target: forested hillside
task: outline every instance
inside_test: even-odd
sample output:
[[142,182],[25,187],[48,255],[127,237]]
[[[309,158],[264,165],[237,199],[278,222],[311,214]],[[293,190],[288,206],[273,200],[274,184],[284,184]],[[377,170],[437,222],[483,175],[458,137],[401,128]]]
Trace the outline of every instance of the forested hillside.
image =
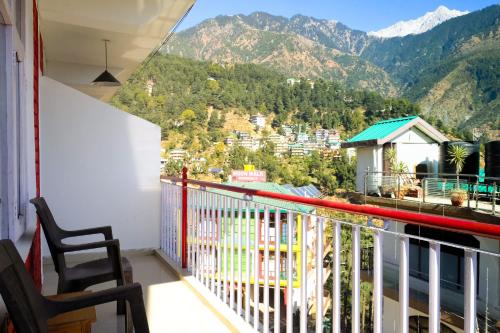
[[[285,76],[261,66],[250,64],[222,65],[185,59],[169,55],[161,55],[155,57],[128,80],[114,97],[111,103],[124,110],[160,125],[167,149],[182,148],[188,151],[192,162],[201,158],[207,161],[201,166],[195,163],[189,166],[192,175],[208,175],[207,169],[213,167],[224,169],[221,177],[225,180],[232,169],[241,169],[244,164],[253,164],[258,168],[267,171],[268,180],[298,185],[315,184],[326,194],[331,194],[339,187],[350,189],[354,184],[354,164],[343,154],[337,158],[323,158],[316,152],[299,159],[288,156],[279,158],[275,156],[273,143],[265,140],[268,135],[278,131],[281,124],[307,124],[312,128],[337,129],[346,138],[378,120],[420,113],[418,107],[404,99],[384,98],[372,92],[350,90],[332,81],[318,80],[314,82],[305,80],[293,85],[288,84]],[[232,147],[224,145],[223,139],[244,123],[251,128],[248,115],[261,113],[271,120],[272,126],[258,133],[264,144],[257,151],[251,151],[236,145]],[[166,166],[168,172],[179,173],[180,164],[172,163]]]
[[[378,120],[420,113],[418,106],[403,99],[385,98],[374,92],[348,89],[336,82],[323,80],[311,81],[304,80],[294,85],[288,85],[286,76],[258,65],[249,64],[221,65],[205,62],[200,62],[169,55],[161,55],[153,58],[145,67],[139,69],[114,97],[112,103],[122,109],[158,124],[162,127],[164,136],[168,136],[170,131],[178,130],[181,122],[205,128],[209,117],[208,110],[210,106],[224,114],[230,109],[241,113],[252,114],[259,112],[265,115],[274,114],[273,127],[292,122],[307,123],[313,127],[338,128],[345,132],[355,132]],[[149,96],[146,87],[148,79],[153,82],[152,96]],[[191,111],[187,120],[186,111],[187,109]]]

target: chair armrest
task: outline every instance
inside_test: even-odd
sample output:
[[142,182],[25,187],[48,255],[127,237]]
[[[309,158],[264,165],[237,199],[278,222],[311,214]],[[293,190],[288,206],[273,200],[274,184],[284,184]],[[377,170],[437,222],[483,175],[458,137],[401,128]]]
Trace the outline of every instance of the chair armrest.
[[113,239],[112,230],[111,226],[104,226],[102,227],[98,227],[85,229],[75,230],[64,230],[63,233],[63,238],[75,237],[80,236],[97,234],[101,234],[105,236],[105,240],[109,240]]
[[119,300],[124,300],[128,302],[130,306],[134,327],[136,333],[149,333],[149,329],[144,304],[141,285],[137,282],[132,284],[108,289],[85,295],[69,298],[62,300],[50,300],[44,297],[44,301],[48,304],[47,309],[52,309],[49,314],[51,317],[63,313],[80,309],[91,306],[102,304]]
[[117,239],[111,239],[113,240],[108,240],[96,242],[81,244],[69,245],[71,244],[62,244],[59,248],[63,253],[70,252],[80,251],[84,250],[102,248],[113,248],[118,249],[118,253],[119,251],[119,240]]

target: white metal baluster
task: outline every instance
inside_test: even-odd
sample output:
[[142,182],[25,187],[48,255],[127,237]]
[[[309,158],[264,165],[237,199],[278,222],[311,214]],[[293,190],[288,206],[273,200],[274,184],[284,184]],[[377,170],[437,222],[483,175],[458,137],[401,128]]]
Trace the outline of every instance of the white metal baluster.
[[307,333],[307,315],[308,311],[307,290],[307,231],[308,215],[302,215],[301,226],[301,244],[299,245],[301,249],[301,260],[300,264],[301,268],[301,277],[300,281],[301,285],[300,324],[300,333]]
[[280,331],[280,295],[280,257],[281,231],[281,215],[280,208],[275,207],[275,265],[274,270],[275,274],[274,299],[274,333],[279,333]]
[[361,243],[360,238],[360,228],[357,224],[352,227],[352,314],[351,318],[352,322],[352,333],[360,333],[360,260],[360,247]]
[[254,306],[254,316],[253,314],[254,321],[253,326],[255,330],[259,330],[259,315],[260,293],[260,264],[259,257],[260,253],[259,249],[260,237],[260,207],[256,204],[254,208],[255,213],[254,214],[254,258],[253,256],[254,264],[254,300],[253,298]]
[[222,274],[222,252],[221,254],[222,246],[221,238],[222,236],[222,211],[221,207],[222,205],[221,203],[222,197],[217,195],[216,200],[217,214],[216,218],[217,224],[216,223],[217,235],[217,249],[216,247],[217,254],[217,295],[218,299],[221,299],[222,279],[221,280]]
[[192,220],[192,199],[189,192],[189,189],[187,189],[187,241],[187,270],[192,272],[191,267],[191,244],[192,236],[191,232]]
[[340,290],[340,272],[341,264],[340,260],[341,242],[341,223],[337,221],[333,221],[333,233],[332,272],[332,328],[332,333],[340,333],[340,313],[341,315],[340,306],[341,297]]
[[400,260],[399,283],[399,328],[398,332],[404,333],[408,333],[409,329],[409,317],[408,313],[409,301],[409,238],[405,236],[400,236],[399,240],[400,248]]
[[382,333],[383,327],[383,235],[381,231],[377,230],[374,233],[374,277],[373,296],[374,318],[374,333]]
[[194,258],[195,246],[194,248],[195,232],[195,201],[194,192],[192,189],[188,189],[189,215],[188,223],[189,227],[188,232],[188,248],[190,252],[188,256],[189,260],[189,264],[188,266],[191,273],[193,276],[195,273]]
[[207,195],[206,191],[202,191],[202,203],[201,212],[202,212],[201,219],[202,217],[201,224],[201,278],[201,282],[207,287],[206,278],[207,273],[206,271],[207,263],[206,246],[207,232],[206,234],[207,208]]
[[161,186],[161,226],[160,243],[160,247],[162,251],[165,251],[164,242],[166,234],[166,230],[165,229],[166,225],[165,216],[165,207],[169,204],[166,202],[165,193],[165,185],[162,181]]
[[173,257],[174,262],[178,263],[176,250],[177,230],[177,216],[178,212],[177,201],[176,184],[172,188],[173,209],[172,210],[172,222],[171,226],[172,228],[171,249],[172,259]]
[[242,275],[242,248],[243,242],[242,227],[243,222],[242,213],[242,207],[243,201],[238,199],[238,271],[237,294],[237,313],[240,317],[242,313]]
[[269,207],[265,205],[264,214],[264,291],[263,289],[264,295],[263,333],[269,332]]
[[477,252],[470,250],[465,250],[465,257],[464,263],[465,267],[464,302],[464,333],[476,333],[476,292],[477,256]]
[[176,260],[178,265],[180,265],[180,256],[179,249],[181,236],[180,233],[180,225],[181,205],[180,200],[181,202],[180,191],[180,187],[176,185],[175,192],[176,203],[175,222],[175,234],[174,251]]
[[251,233],[250,225],[251,221],[250,210],[250,202],[246,200],[245,219],[246,223],[245,224],[245,276],[246,283],[245,290],[245,322],[250,323],[250,296],[251,282],[250,284],[251,274],[250,246],[250,231]]
[[228,229],[228,197],[223,197],[224,205],[224,228],[223,233],[224,237],[223,244],[224,242],[223,259],[223,268],[224,272],[223,289],[223,300],[226,305],[228,302],[228,291],[227,289],[228,283],[228,238],[229,234]]
[[316,333],[323,333],[323,259],[324,255],[323,244],[323,234],[324,218],[319,218],[317,223],[316,232],[316,291]]
[[430,242],[429,247],[429,333],[436,333],[440,332],[440,243]]
[[192,231],[192,274],[196,276],[197,268],[197,234],[198,218],[197,195],[197,191],[193,189],[191,190],[192,194],[191,194],[193,202],[193,210]]
[[174,261],[174,262],[178,263],[176,250],[177,232],[177,216],[178,212],[177,199],[177,195],[176,191],[177,187],[175,184],[172,188],[173,209],[172,210],[172,223],[171,227],[172,227],[171,249],[171,251],[172,257]]
[[211,255],[211,282],[211,289],[212,293],[216,294],[215,277],[217,269],[217,263],[215,250],[217,238],[216,235],[216,213],[215,202],[216,198],[214,192],[211,195],[211,233],[210,237]]
[[167,206],[165,210],[165,233],[166,231],[165,238],[165,253],[170,259],[170,217],[172,209],[172,203],[170,200],[170,184],[168,184],[166,189],[165,192],[165,196],[167,200]]
[[198,281],[201,281],[200,271],[201,251],[200,245],[201,237],[201,192],[198,190],[196,190],[196,230],[195,234],[196,248],[196,263],[195,261],[196,269],[195,276]]
[[178,185],[178,209],[177,222],[178,220],[177,227],[177,241],[176,245],[177,253],[178,263],[181,267],[182,263],[182,236],[183,238],[182,229],[182,187]]
[[287,289],[286,328],[286,333],[293,333],[293,270],[293,224],[294,219],[292,211],[288,211],[287,226]]
[[169,229],[168,236],[168,245],[167,243],[168,249],[168,254],[171,259],[174,259],[172,251],[172,246],[173,240],[172,242],[174,232],[173,227],[173,220],[174,202],[173,189],[173,185],[171,185],[169,189],[169,200],[171,204],[168,214],[169,214],[169,220],[168,225]]
[[173,221],[173,226],[174,234],[173,232],[172,251],[173,255],[176,263],[179,264],[177,249],[178,241],[179,237],[178,232],[178,216],[179,212],[177,184],[173,189],[174,202]]
[[230,199],[230,204],[231,218],[230,222],[231,234],[230,244],[231,242],[230,255],[230,276],[231,274],[230,281],[230,307],[233,311],[235,309],[234,294],[234,282],[235,278],[234,259],[235,246],[234,241],[235,217],[234,206],[234,199]]
[[197,242],[198,240],[197,249],[198,247],[197,254],[198,277],[198,279],[202,284],[203,282],[203,227],[203,191],[198,189],[198,223]]
[[210,219],[210,193],[205,192],[205,203],[204,210],[205,214],[204,223],[205,227],[204,228],[204,241],[205,245],[204,248],[205,253],[204,258],[204,283],[207,288],[210,288],[210,250],[209,241]]

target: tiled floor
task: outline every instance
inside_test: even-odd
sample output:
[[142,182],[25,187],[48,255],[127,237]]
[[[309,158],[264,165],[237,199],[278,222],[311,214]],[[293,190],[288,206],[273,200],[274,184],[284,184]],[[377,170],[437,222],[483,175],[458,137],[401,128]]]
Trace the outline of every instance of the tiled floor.
[[[157,258],[153,255],[136,255],[128,257],[133,267],[134,280],[142,284],[149,324],[152,333],[178,332],[182,333],[207,332],[222,333],[230,331],[215,315],[189,288],[185,283],[181,281]],[[96,307],[97,315],[97,322],[92,326],[92,331],[98,333],[124,332],[123,316],[116,316],[116,303],[110,303]],[[57,281],[57,276],[52,265],[44,265],[44,294],[47,295],[56,293]],[[105,283],[88,289],[95,290],[112,287],[113,283]]]

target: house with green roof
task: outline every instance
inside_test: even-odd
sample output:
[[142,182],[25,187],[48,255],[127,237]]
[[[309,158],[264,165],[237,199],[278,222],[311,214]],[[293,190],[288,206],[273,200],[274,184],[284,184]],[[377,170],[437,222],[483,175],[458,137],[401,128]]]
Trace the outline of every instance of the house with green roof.
[[389,173],[389,162],[385,157],[386,149],[395,148],[397,161],[405,164],[409,172],[419,172],[438,173],[439,147],[443,142],[448,141],[448,138],[420,117],[416,116],[405,117],[381,121],[375,124],[356,135],[342,144],[342,148],[356,148],[357,164],[356,190],[363,193],[365,185],[365,175],[367,171],[384,172]]

